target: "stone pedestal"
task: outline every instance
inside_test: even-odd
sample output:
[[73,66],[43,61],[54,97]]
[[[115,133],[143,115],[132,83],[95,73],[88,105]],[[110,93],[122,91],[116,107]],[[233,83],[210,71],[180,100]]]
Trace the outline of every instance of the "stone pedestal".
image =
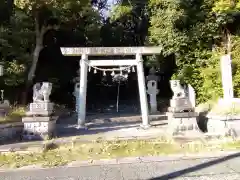
[[22,117],[22,121],[24,124],[23,139],[32,140],[42,139],[49,138],[53,137],[55,135],[56,125],[56,121],[57,117],[54,117],[53,112],[53,103],[47,102],[35,102],[30,104],[30,108],[29,112],[26,113],[26,117]]
[[55,135],[56,123],[56,118],[52,117],[25,117],[21,119],[24,124],[24,129],[23,138],[26,139],[30,140],[37,139],[44,139],[47,137],[51,138],[52,137]]
[[178,98],[174,99],[171,99],[170,102],[170,107],[168,109],[169,112],[189,112],[194,111],[194,109],[191,104],[190,100],[187,98]]
[[180,98],[176,99],[171,99],[170,102],[171,107],[169,107],[167,115],[168,117],[168,133],[173,134],[171,135],[176,135],[180,133],[183,133],[187,131],[200,131],[198,127],[197,120],[198,113],[194,112],[194,108],[192,107],[190,102],[189,99],[185,98]]
[[30,116],[33,115],[44,116],[48,116],[52,114],[53,112],[53,110],[54,104],[49,102],[37,102],[33,103],[30,103],[30,107],[29,112],[25,113]]
[[183,134],[187,133],[189,131],[195,131],[200,132],[197,122],[198,113],[195,112],[195,94],[194,90],[190,85],[182,84],[181,84],[180,80],[171,80],[170,82],[170,86],[173,92],[173,96],[171,100],[170,101],[170,106],[168,109],[168,114],[167,112],[168,118],[168,132],[173,135],[179,134],[177,133]]
[[197,119],[198,113],[194,112],[179,112],[181,113],[173,112],[169,112],[167,113],[168,119],[168,133],[175,135],[176,134],[183,133],[187,131],[199,131],[199,129],[197,123]]

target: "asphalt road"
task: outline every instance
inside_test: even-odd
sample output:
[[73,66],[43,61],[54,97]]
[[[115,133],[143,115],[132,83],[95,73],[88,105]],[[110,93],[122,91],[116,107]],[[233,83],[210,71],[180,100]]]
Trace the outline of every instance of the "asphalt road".
[[3,180],[153,180],[157,179],[164,180],[170,179],[183,180],[240,180],[240,153],[224,157],[216,158],[195,159],[181,160],[155,161],[155,160],[140,162],[131,162],[120,164],[110,164],[74,167],[62,167],[47,169],[39,169],[8,171],[0,173],[0,179]]

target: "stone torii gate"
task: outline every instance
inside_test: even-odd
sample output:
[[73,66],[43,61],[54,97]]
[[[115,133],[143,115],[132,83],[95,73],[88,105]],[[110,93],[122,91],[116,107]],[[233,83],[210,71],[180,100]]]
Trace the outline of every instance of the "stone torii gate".
[[[136,66],[137,68],[138,81],[141,111],[142,115],[142,127],[146,129],[149,125],[149,117],[147,97],[143,63],[142,55],[160,54],[162,49],[161,47],[82,47],[61,47],[61,51],[63,55],[68,56],[81,56],[80,65],[80,80],[79,97],[80,103],[78,114],[78,124],[79,128],[84,127],[85,129],[86,106],[87,79],[88,67],[89,66]],[[88,56],[112,56],[112,55],[116,56],[117,55],[135,55],[135,59],[125,59],[103,60],[88,60]]]

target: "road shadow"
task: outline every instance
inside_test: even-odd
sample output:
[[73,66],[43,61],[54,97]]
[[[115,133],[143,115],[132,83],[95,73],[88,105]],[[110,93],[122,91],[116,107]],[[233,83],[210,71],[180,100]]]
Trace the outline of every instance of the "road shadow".
[[237,153],[233,154],[220,158],[204,163],[194,166],[184,169],[167,174],[154,178],[148,179],[151,180],[168,180],[177,178],[187,174],[193,172],[218,164],[223,162],[226,161],[236,158],[240,156],[240,153]]
[[77,125],[69,127],[59,127],[57,130],[57,137],[59,138],[75,136],[84,135],[92,135],[96,134],[105,133],[110,131],[114,131],[119,130],[125,128],[123,129],[133,128],[138,126],[140,125],[130,123],[128,124],[132,126],[118,126],[110,125],[106,126],[100,125],[87,126],[87,128],[85,129],[79,129],[78,130]]
[[[106,114],[102,116],[98,114],[97,116],[96,114],[88,117],[87,120],[86,129],[77,129],[77,119],[75,118],[74,122],[72,122],[68,125],[59,123],[57,127],[57,137],[69,137],[79,135],[92,135],[101,133],[105,133],[110,131],[114,131],[124,129],[135,128],[140,127],[141,122],[141,116],[134,114],[136,115],[130,114],[123,114],[120,116],[116,116],[113,114]],[[152,125],[153,123],[153,126],[158,126],[158,127],[166,125],[166,116],[162,115],[153,115],[149,117]],[[97,119],[101,121],[102,122],[95,121],[93,120]],[[131,119],[132,117],[132,120],[128,120]]]

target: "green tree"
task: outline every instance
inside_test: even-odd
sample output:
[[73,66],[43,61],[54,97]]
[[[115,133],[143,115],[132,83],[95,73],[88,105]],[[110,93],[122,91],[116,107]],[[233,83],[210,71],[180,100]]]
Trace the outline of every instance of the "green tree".
[[[111,29],[112,37],[113,41],[109,40],[115,43],[116,43],[115,46],[140,46],[144,45],[146,41],[145,42],[148,32],[148,28],[149,24],[148,22],[147,1],[145,0],[140,1],[130,0],[122,1],[121,1],[115,5],[112,9],[110,13],[109,19],[106,24]],[[107,38],[103,40],[105,42],[109,41]]]
[[211,62],[209,60],[212,56],[212,51],[216,45],[221,41],[220,23],[216,21],[215,15],[212,10],[214,3],[213,1],[205,0],[201,1],[193,0],[192,1],[184,0],[175,1],[169,0],[150,0],[149,6],[150,12],[150,22],[151,26],[148,31],[150,35],[149,40],[151,44],[163,46],[163,56],[167,56],[173,54],[175,55],[176,62],[178,69],[174,76],[178,78],[183,79],[186,83],[190,83],[195,89],[197,93],[199,102],[206,100],[202,91],[204,83],[204,78],[203,69],[209,66]]
[[234,22],[238,17],[240,13],[240,1],[238,0],[215,0],[214,3],[212,10],[216,16],[216,20],[220,25],[221,23],[222,33],[222,39],[223,45],[225,49],[225,53],[231,53],[231,43],[232,45],[231,38],[231,34],[233,33],[231,29],[229,29],[229,24],[234,24]]
[[30,57],[29,52],[31,51],[33,39],[33,28],[31,25],[31,21],[25,13],[17,9],[10,15],[8,23],[1,26],[0,43],[1,60],[5,67],[5,73],[4,73],[6,85],[11,86],[16,86],[23,83],[25,79],[24,74],[25,76],[26,67],[30,61]]
[[[87,39],[88,45],[97,44],[96,41],[100,38],[97,38],[97,30],[101,21],[99,11],[100,8],[103,8],[105,1],[100,1],[86,0],[82,1],[72,0],[50,1],[36,0],[15,0],[15,6],[19,9],[26,13],[29,18],[34,22],[35,42],[35,46],[32,50],[32,60],[28,70],[28,74],[26,84],[26,89],[27,89],[30,87],[34,78],[37,65],[39,59],[39,55],[44,46],[43,42],[44,36],[48,31],[53,30],[58,30],[60,23],[63,27],[72,27],[72,30],[79,33],[83,33]],[[25,91],[25,95],[27,94],[27,90]],[[26,100],[26,96],[24,99]]]

